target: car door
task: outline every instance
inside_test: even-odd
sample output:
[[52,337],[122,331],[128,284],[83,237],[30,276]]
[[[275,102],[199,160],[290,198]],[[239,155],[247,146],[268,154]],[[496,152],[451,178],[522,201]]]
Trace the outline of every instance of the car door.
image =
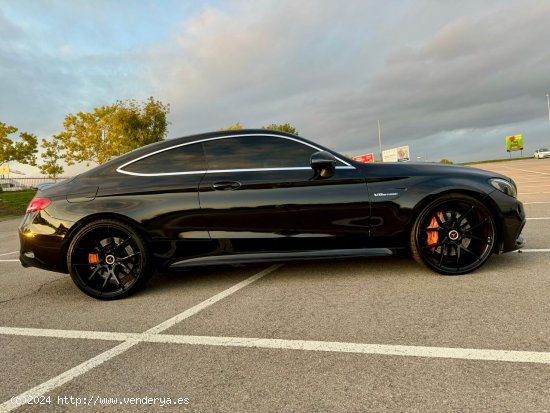
[[338,159],[334,175],[328,178],[317,177],[309,164],[311,155],[321,149],[307,142],[294,137],[266,134],[224,136],[203,142],[208,168],[200,184],[199,193],[200,206],[211,237],[226,252],[275,251],[350,248],[361,246],[369,234],[369,209],[368,194],[364,179],[356,169],[342,159]]
[[107,180],[103,182],[96,200],[103,198],[113,208],[139,222],[148,234],[156,256],[165,260],[168,265],[183,258],[188,258],[210,253],[216,249],[210,239],[200,209],[198,193],[199,184],[206,171],[206,165],[202,143],[198,142],[185,142],[185,143],[168,147],[133,160],[119,167],[117,171],[128,176],[124,188],[120,188],[118,180],[114,180],[111,186]]

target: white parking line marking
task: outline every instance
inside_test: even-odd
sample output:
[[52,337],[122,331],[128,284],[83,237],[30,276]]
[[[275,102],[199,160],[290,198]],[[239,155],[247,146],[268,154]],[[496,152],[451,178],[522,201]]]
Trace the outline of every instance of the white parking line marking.
[[525,218],[528,220],[550,220],[550,217],[532,217],[530,218]]
[[519,249],[521,250],[517,250],[517,252],[522,253],[540,252],[550,252],[550,249]]
[[[113,351],[127,343],[137,344],[137,342],[233,347],[258,348],[347,353],[412,357],[440,358],[510,362],[550,364],[550,352],[461,348],[456,348],[425,346],[392,345],[298,340],[268,339],[254,338],[176,335],[148,333],[125,333],[67,330],[58,330],[0,327],[0,334],[42,337],[73,338],[102,340],[125,341],[120,345],[108,351],[113,353],[111,358],[123,351]],[[97,357],[85,363],[97,366]],[[80,367],[77,372],[83,371]]]
[[15,252],[4,253],[0,254],[0,256],[10,255],[19,253],[19,251],[13,251]]
[[534,174],[549,175],[550,175],[550,173],[534,171],[530,170],[523,169],[517,168],[515,168],[507,166],[506,168],[509,169],[514,170],[521,171]]
[[[131,348],[143,340],[133,338],[133,336],[129,336],[125,341],[111,349],[104,352],[95,357],[84,362],[69,370],[7,401],[0,405],[0,413],[9,412],[19,407],[15,400],[29,400],[43,395],[66,383],[113,358]],[[213,304],[247,286],[253,282],[281,267],[284,264],[276,264],[256,274],[228,289],[166,321],[146,331],[142,336],[151,337],[169,328],[178,322],[195,314]]]
[[207,307],[212,305],[226,297],[249,285],[257,280],[281,267],[284,264],[276,264],[256,274],[228,289],[193,307],[150,329],[145,332],[147,334],[157,334],[171,327],[185,319],[190,317]]
[[110,341],[143,341],[144,333],[124,333],[112,332],[92,331],[72,330],[50,329],[30,328],[8,327],[0,327],[0,335],[14,335],[19,336],[42,337],[55,338],[78,339],[103,340]]

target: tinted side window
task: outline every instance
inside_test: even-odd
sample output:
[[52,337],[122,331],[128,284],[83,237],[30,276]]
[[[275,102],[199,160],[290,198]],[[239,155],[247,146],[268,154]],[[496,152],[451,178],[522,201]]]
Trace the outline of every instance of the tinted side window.
[[149,156],[123,167],[122,170],[136,173],[152,175],[150,174],[206,171],[206,166],[203,148],[200,142],[195,144],[187,145],[168,150]]
[[298,142],[287,139],[264,136],[244,136],[242,137],[231,137],[204,142],[207,161],[209,170],[248,169],[280,168],[309,167],[310,156],[318,150]]

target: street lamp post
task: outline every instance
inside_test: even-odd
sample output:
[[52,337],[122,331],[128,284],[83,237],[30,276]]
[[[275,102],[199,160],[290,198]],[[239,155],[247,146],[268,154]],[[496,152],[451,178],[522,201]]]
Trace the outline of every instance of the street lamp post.
[[381,133],[380,120],[378,120],[378,132],[379,146],[379,150],[380,162],[383,162],[382,149],[381,137]]
[[550,124],[550,95],[548,94],[546,94],[547,99],[548,113],[548,118]]

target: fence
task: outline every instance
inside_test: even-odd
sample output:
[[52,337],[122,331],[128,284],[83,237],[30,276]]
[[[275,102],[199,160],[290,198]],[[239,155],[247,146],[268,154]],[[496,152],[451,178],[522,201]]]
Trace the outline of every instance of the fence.
[[15,191],[19,191],[36,190],[38,186],[43,183],[55,183],[60,182],[64,180],[71,179],[71,177],[60,177],[53,179],[46,177],[30,177],[22,176],[15,177],[8,175],[2,175],[0,178],[0,185],[1,191],[11,192]]

